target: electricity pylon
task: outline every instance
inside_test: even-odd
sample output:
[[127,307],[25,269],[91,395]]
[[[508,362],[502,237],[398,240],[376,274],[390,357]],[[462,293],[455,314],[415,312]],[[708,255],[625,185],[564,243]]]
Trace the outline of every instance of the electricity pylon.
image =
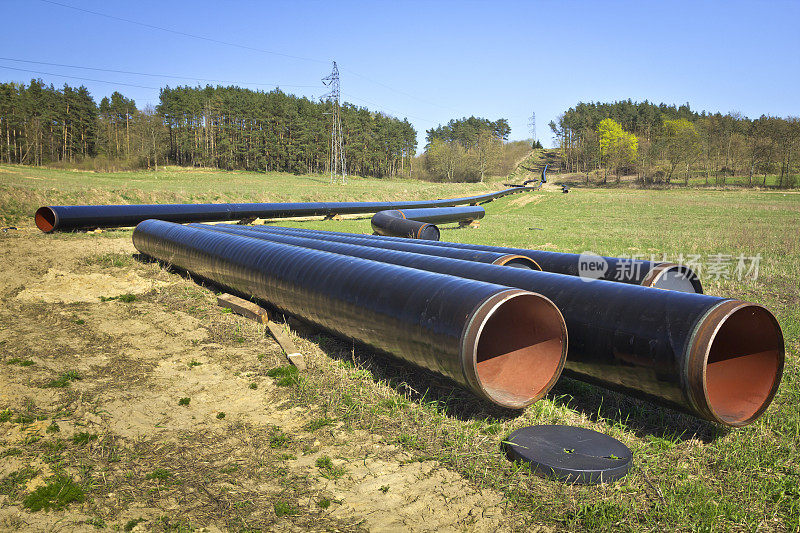
[[532,112],[532,114],[529,118],[528,127],[529,125],[529,130],[532,136],[534,146],[536,143],[536,117],[535,112]]
[[332,117],[330,161],[331,183],[336,183],[341,175],[342,184],[346,184],[346,170],[345,157],[343,147],[343,132],[341,123],[340,108],[340,90],[339,71],[336,63],[334,60],[331,74],[322,79],[323,84],[331,88],[330,92],[322,96],[321,100],[330,100],[333,106]]

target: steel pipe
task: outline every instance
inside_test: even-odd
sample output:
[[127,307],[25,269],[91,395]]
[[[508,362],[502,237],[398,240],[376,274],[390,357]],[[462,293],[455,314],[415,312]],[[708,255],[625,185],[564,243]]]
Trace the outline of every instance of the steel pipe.
[[[425,243],[433,247],[511,254],[528,258],[536,263],[539,270],[573,276],[580,276],[589,280],[596,279],[684,292],[703,293],[702,284],[692,269],[686,266],[668,262],[656,262],[608,257],[586,254],[575,254],[517,248],[435,241]],[[288,228],[272,226],[257,226],[257,230],[301,234],[313,234],[317,238],[337,241],[355,236],[378,243],[384,248],[393,248],[393,243],[404,244],[409,240],[395,237],[335,232],[297,228]]]
[[313,235],[300,236],[225,225],[197,225],[209,231],[221,231],[390,263],[523,289],[546,296],[560,308],[566,322],[570,338],[565,375],[672,407],[711,421],[732,426],[743,426],[757,419],[770,404],[780,382],[785,358],[782,332],[773,315],[761,305],[699,294],[660,290],[599,280],[584,282],[580,278],[532,270],[517,269],[318,239]]
[[[368,235],[348,234],[338,234],[331,237],[332,241],[373,247],[383,249],[390,249],[408,252],[473,261],[483,263],[488,263],[526,269],[538,269],[536,263],[530,259],[521,255],[488,252],[477,250],[459,249],[431,246],[433,241],[418,242],[414,240],[402,239],[395,241],[386,241],[372,240]],[[305,236],[302,230],[296,231],[291,228],[279,228],[271,226],[243,226],[224,224],[218,224],[213,227],[243,228],[268,233],[279,233],[294,234],[300,236]]]
[[514,288],[351,257],[149,219],[139,224],[133,232],[133,243],[140,252],[226,286],[235,291],[263,299],[285,312],[298,316],[341,337],[347,338],[437,372],[467,387],[479,396],[504,407],[522,408],[542,397],[556,381],[563,367],[567,346],[566,326],[557,307],[545,297]]
[[383,202],[317,202],[295,203],[237,203],[215,204],[163,204],[79,206],[47,206],[39,208],[35,214],[35,223],[43,232],[62,231],[78,229],[134,226],[140,222],[150,218],[181,223],[242,220],[252,218],[279,218],[313,216],[333,216],[339,214],[375,213],[382,210],[439,207],[485,203],[506,195],[532,190],[528,187],[515,187],[491,193],[459,198],[421,201]]
[[391,210],[380,211],[371,218],[371,225],[374,232],[379,235],[438,241],[440,237],[439,229],[433,224],[444,223],[470,221],[482,219],[485,215],[485,210],[479,206],[461,206],[457,207],[449,207]]

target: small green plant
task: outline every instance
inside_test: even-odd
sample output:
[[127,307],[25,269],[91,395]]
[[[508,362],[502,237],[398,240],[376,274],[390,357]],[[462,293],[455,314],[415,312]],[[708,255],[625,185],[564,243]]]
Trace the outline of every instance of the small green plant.
[[380,487],[379,490],[385,494],[390,490],[390,486],[388,485],[384,485]]
[[277,432],[272,435],[270,439],[270,447],[275,449],[280,448],[285,448],[291,440],[289,436],[277,429]]
[[322,476],[328,479],[335,480],[343,476],[346,470],[343,466],[335,466],[331,458],[327,456],[323,456],[317,459],[316,464]]
[[28,435],[23,441],[23,445],[28,445],[33,444],[41,440],[42,436],[37,433],[35,433]]
[[72,322],[77,325],[83,325],[85,324],[85,320],[83,319],[76,319]]
[[127,522],[124,527],[124,531],[129,532],[133,530],[138,524],[147,521],[145,520],[147,519],[139,517],[141,518],[132,519]]
[[670,439],[653,435],[647,435],[646,437],[650,442],[654,446],[661,450],[668,450],[674,448],[677,444],[677,438]]
[[31,360],[27,360],[19,358],[14,357],[6,361],[6,364],[19,366],[23,367],[27,367],[31,366],[35,364],[35,362]]
[[89,518],[85,523],[88,525],[91,525],[99,529],[105,528],[106,524],[104,520],[100,517]]
[[145,479],[154,479],[160,481],[165,481],[173,476],[172,472],[166,469],[161,468],[157,468],[145,476]]
[[13,421],[16,423],[24,425],[31,424],[35,419],[35,417],[28,413],[20,413]]
[[319,500],[317,504],[319,508],[324,509],[330,508],[331,500],[327,498],[323,498]]
[[125,293],[127,294],[123,294],[116,296],[108,297],[104,296],[100,296],[99,298],[101,302],[104,302],[116,300],[126,303],[134,302],[137,298],[135,294],[129,293]]
[[0,411],[0,422],[6,422],[12,419],[13,413],[10,408],[7,408],[2,411]]
[[86,257],[80,261],[82,265],[99,265],[105,267],[123,267],[132,263],[132,258],[130,255],[122,253],[107,253],[103,254],[96,254]]
[[327,417],[323,417],[321,418],[313,419],[304,426],[308,431],[315,431],[321,428],[332,424],[333,420]]
[[6,495],[12,498],[15,498],[29,480],[33,479],[37,475],[37,471],[29,467],[22,468],[24,469],[13,472],[1,480],[0,481],[0,495]]
[[60,432],[60,427],[57,423],[56,420],[52,420],[51,424],[47,426],[46,431],[48,433],[55,433]]
[[224,412],[219,412],[216,416],[217,419],[224,419],[226,415]]
[[193,359],[188,363],[188,367],[191,368],[202,365],[202,363],[197,361]]
[[249,386],[249,389],[254,390],[258,388],[258,386],[256,382],[251,382]]
[[274,510],[277,517],[296,515],[300,512],[298,508],[294,506],[289,503],[280,501],[273,504]]
[[183,533],[189,533],[197,530],[188,520],[172,519],[168,516],[164,515],[159,518],[160,529],[166,532]]
[[607,501],[599,501],[595,502],[581,504],[575,514],[575,519],[581,522],[582,529],[594,531],[612,528],[625,516],[625,510],[615,503]]
[[72,502],[83,502],[85,499],[85,493],[81,486],[74,482],[71,477],[63,475],[56,475],[51,477],[45,486],[40,487],[23,499],[23,506],[33,512],[45,509],[59,510],[64,508]]
[[267,371],[266,375],[276,379],[276,385],[284,387],[287,387],[295,385],[299,382],[299,374],[297,368],[291,365],[289,366],[283,366],[274,368]]
[[411,449],[422,449],[423,445],[419,437],[415,434],[409,434],[403,433],[398,437],[397,442],[406,448]]
[[70,382],[82,379],[80,375],[77,371],[72,370],[62,374],[62,375],[55,379],[50,381],[47,385],[48,388],[63,388],[67,386]]
[[75,444],[80,445],[85,445],[92,441],[97,439],[99,435],[86,432],[80,432],[73,435],[72,440]]
[[188,406],[190,403],[191,399],[188,397],[182,397],[184,398],[180,398],[178,402],[178,405],[183,406]]
[[17,448],[10,448],[1,453],[0,457],[6,457],[19,456],[23,453],[21,449]]

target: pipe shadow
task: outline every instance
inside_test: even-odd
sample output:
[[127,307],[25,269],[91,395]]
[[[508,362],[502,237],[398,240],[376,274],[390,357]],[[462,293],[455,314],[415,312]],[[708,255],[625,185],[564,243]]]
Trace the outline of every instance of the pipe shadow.
[[347,341],[314,325],[293,317],[287,322],[293,331],[301,337],[318,345],[321,351],[329,358],[370,373],[372,381],[385,383],[398,394],[417,404],[423,404],[434,409],[441,414],[464,421],[484,420],[488,418],[495,420],[509,420],[519,417],[520,411],[501,407],[479,397],[461,385],[439,374],[386,354],[376,351],[370,347],[357,342]]
[[570,378],[562,375],[548,396],[558,405],[566,407],[582,414],[592,421],[612,427],[619,427],[635,435],[640,438],[673,442],[698,439],[705,443],[709,443],[730,433],[731,428],[710,422],[679,411],[614,391]]

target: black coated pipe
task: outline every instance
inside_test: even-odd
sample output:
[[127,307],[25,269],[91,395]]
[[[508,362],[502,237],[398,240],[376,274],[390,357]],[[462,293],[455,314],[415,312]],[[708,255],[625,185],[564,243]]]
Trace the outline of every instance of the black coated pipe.
[[[396,241],[386,241],[372,240],[368,235],[348,234],[336,234],[331,240],[364,246],[371,246],[377,248],[383,248],[436,256],[453,258],[484,263],[488,263],[527,269],[539,269],[534,261],[520,255],[488,252],[478,250],[458,249],[444,247],[430,246],[436,241],[427,241],[421,242],[413,240],[403,239]],[[270,233],[278,233],[281,229],[280,233],[294,234],[304,236],[302,230],[296,231],[292,228],[279,228],[271,226],[241,226],[225,224],[218,224],[213,227],[243,228]]]
[[746,425],[760,416],[772,401],[780,381],[785,358],[782,332],[773,315],[760,305],[699,294],[660,290],[598,280],[587,282],[575,277],[531,270],[516,269],[317,239],[314,235],[301,236],[222,225],[196,225],[215,231],[222,231],[380,261],[518,288],[544,295],[557,305],[565,318],[570,338],[565,375],[679,409],[708,420],[732,426]]
[[43,232],[62,231],[86,228],[97,228],[134,226],[140,222],[150,218],[181,223],[238,220],[253,218],[279,218],[313,216],[330,216],[342,214],[374,213],[382,210],[439,207],[485,203],[504,196],[534,189],[526,187],[515,187],[491,193],[459,198],[423,201],[383,202],[317,202],[295,203],[237,203],[215,204],[167,204],[76,206],[47,206],[39,208],[35,214],[35,223]]
[[485,210],[479,206],[460,206],[456,207],[422,208],[418,209],[388,210],[378,212],[371,218],[371,225],[374,232],[379,235],[439,241],[440,235],[439,229],[433,224],[479,220],[485,216]]
[[556,381],[563,367],[567,348],[566,327],[558,308],[546,298],[523,290],[367,260],[149,219],[139,224],[133,232],[133,244],[142,253],[174,265],[237,291],[264,299],[283,311],[300,317],[326,330],[447,376],[484,398],[504,407],[522,408],[542,397]]
[[[432,241],[425,244],[436,247],[465,250],[475,250],[516,255],[526,257],[535,262],[540,270],[583,278],[588,280],[599,279],[662,289],[703,294],[702,284],[697,276],[689,266],[666,262],[655,262],[622,258],[604,257],[592,254],[574,254],[506,247],[436,241]],[[380,236],[272,226],[257,226],[260,231],[287,232],[298,234],[313,234],[317,238],[323,238],[337,241],[344,237],[350,238],[355,235],[361,238],[370,239],[385,248],[391,248],[393,243],[403,244],[409,240],[396,237]]]

